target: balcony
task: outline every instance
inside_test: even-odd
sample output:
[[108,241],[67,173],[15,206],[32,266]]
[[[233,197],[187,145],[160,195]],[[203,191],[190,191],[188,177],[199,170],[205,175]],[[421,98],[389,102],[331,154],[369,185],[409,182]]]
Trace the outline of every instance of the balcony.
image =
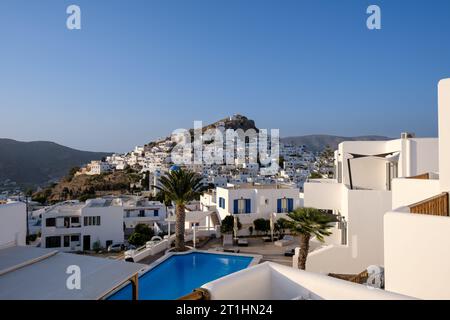
[[441,216],[449,216],[449,194],[446,192],[443,193],[413,204],[409,206],[410,213],[419,214],[423,214]]

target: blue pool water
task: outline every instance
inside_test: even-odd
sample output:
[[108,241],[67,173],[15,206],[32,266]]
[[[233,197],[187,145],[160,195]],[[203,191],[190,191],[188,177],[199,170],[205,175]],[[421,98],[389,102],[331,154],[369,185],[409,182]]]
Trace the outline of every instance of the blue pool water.
[[[180,255],[174,255],[167,259],[157,266],[139,277],[139,300],[171,300],[176,299],[191,292],[206,283],[232,273],[246,268],[251,263],[252,257],[237,256],[222,254],[193,252],[188,254]],[[132,296],[132,292],[131,285],[128,285],[109,297],[108,300],[130,300]]]

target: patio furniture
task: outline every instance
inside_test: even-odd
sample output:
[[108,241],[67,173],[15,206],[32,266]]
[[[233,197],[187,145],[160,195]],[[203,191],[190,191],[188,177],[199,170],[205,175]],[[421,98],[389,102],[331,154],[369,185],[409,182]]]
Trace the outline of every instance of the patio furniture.
[[277,246],[282,247],[290,245],[294,243],[294,237],[289,235],[285,235],[283,238],[283,239],[276,241],[273,243]]
[[241,251],[238,249],[231,248],[229,249],[223,249],[223,252],[234,253],[238,253]]
[[243,246],[247,247],[248,245],[248,240],[246,239],[238,239],[238,246]]
[[231,234],[224,234],[223,237],[223,244],[224,248],[226,246],[233,246],[233,238]]
[[285,251],[284,256],[289,257],[293,257],[295,254],[295,247],[294,249],[290,249]]

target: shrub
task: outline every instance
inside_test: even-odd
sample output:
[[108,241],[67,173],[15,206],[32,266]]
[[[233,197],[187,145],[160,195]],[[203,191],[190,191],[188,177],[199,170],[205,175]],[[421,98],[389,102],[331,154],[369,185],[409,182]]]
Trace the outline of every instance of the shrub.
[[149,228],[149,226],[145,224],[137,224],[134,231],[130,236],[128,240],[129,243],[136,246],[142,246],[154,236],[154,232],[153,229]]
[[95,252],[98,253],[101,249],[101,244],[99,240],[98,240],[94,242],[92,247]]
[[266,234],[270,229],[270,220],[260,218],[254,220],[253,223],[256,231],[262,232]]
[[[230,215],[228,216],[227,216],[222,220],[221,227],[221,233],[231,233],[233,232],[234,224],[234,217]],[[241,229],[242,226],[239,220],[239,218],[237,218],[238,229]]]

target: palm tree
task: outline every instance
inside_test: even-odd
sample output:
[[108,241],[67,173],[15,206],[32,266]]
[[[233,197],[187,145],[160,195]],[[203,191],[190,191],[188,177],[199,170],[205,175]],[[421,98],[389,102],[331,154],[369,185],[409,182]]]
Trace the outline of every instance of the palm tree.
[[315,236],[320,242],[324,242],[324,237],[332,234],[329,230],[332,226],[331,224],[334,220],[330,216],[325,214],[320,210],[313,208],[304,208],[300,207],[291,212],[286,215],[290,218],[289,225],[291,231],[300,235],[300,253],[298,259],[298,264],[300,269],[305,270],[309,247],[310,237]]
[[191,171],[179,168],[179,169],[170,171],[159,179],[160,186],[153,186],[163,192],[166,198],[175,203],[176,223],[176,234],[175,245],[176,251],[186,251],[184,240],[185,224],[185,207],[188,202],[198,199],[204,190],[202,182],[202,177]]

